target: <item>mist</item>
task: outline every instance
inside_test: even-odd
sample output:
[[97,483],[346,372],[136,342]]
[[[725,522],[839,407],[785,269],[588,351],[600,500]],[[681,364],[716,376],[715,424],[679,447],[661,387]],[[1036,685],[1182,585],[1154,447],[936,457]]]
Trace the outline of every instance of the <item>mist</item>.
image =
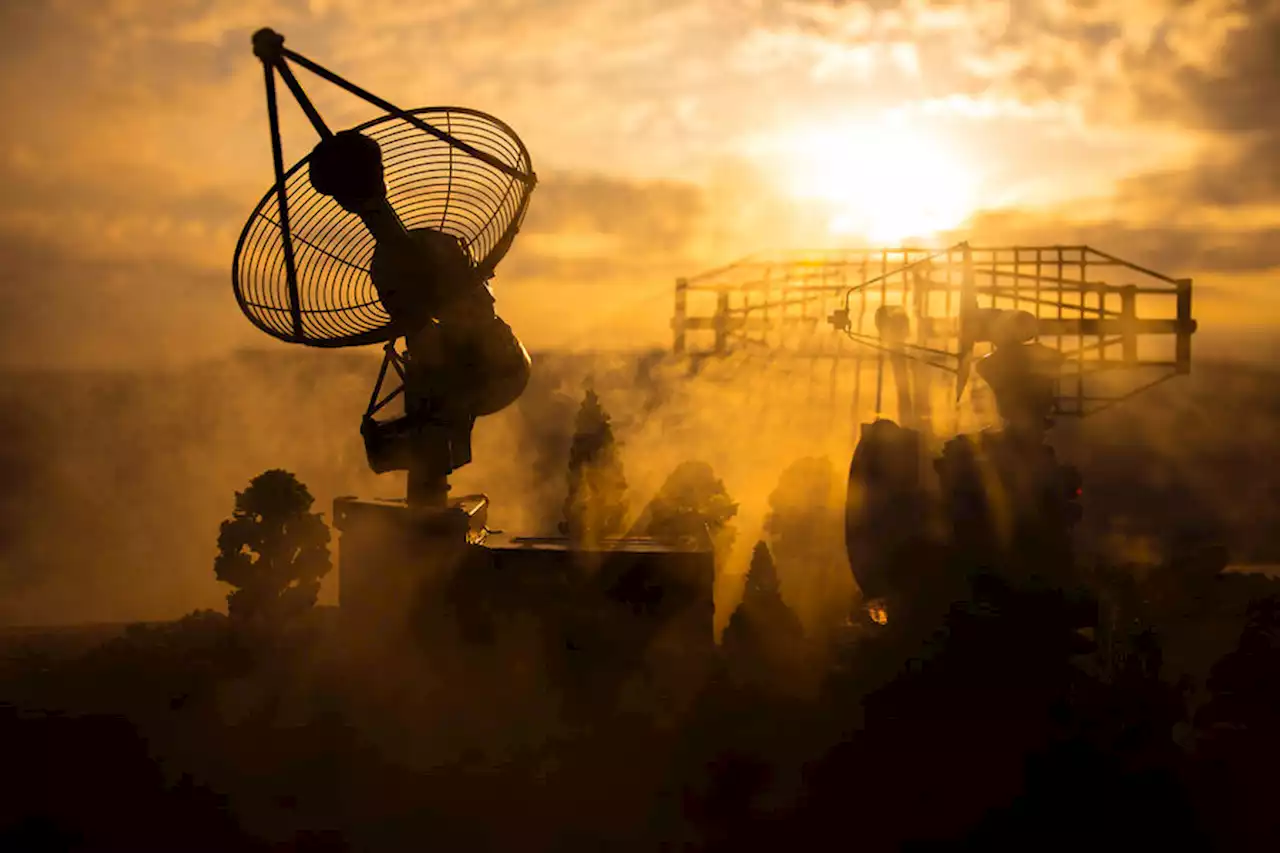
[[[358,428],[378,366],[378,351],[247,350],[191,365],[142,371],[8,371],[0,375],[0,465],[6,485],[0,522],[0,625],[165,620],[202,608],[222,609],[227,588],[212,577],[218,523],[230,514],[235,493],[267,467],[293,470],[310,488],[328,518],[334,496],[401,497],[403,475],[374,475],[367,467]],[[637,517],[671,471],[687,459],[708,462],[739,506],[734,545],[717,566],[717,628],[736,604],[753,543],[761,539],[770,497],[786,467],[805,457],[826,457],[841,484],[861,423],[874,419],[873,374],[865,374],[857,406],[851,372],[738,354],[693,365],[656,351],[537,351],[531,387],[515,405],[476,424],[472,463],[453,474],[453,495],[483,492],[491,498],[490,527],[524,535],[551,535],[560,520],[574,417],[588,383],[598,392],[621,444],[632,514]],[[1210,336],[1210,355],[1183,376],[1083,422],[1061,421],[1054,442],[1085,471],[1087,510],[1082,533],[1099,547],[1164,554],[1174,544],[1160,539],[1167,522],[1145,515],[1142,495],[1173,489],[1183,496],[1175,505],[1183,527],[1226,536],[1236,562],[1280,562],[1271,539],[1280,488],[1275,442],[1279,380],[1269,365],[1215,357]],[[988,425],[992,416],[977,388],[963,409],[938,407],[952,421],[936,424],[942,436]],[[337,570],[325,579],[321,603],[336,603]],[[891,376],[883,389],[882,414],[895,418]],[[843,503],[843,485],[818,503]]]

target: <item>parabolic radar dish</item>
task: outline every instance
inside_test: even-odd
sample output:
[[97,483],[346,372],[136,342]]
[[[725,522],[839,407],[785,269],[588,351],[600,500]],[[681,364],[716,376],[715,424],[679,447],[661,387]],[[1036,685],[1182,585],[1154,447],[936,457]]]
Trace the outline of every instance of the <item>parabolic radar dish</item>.
[[[384,343],[397,337],[369,273],[376,241],[360,218],[314,188],[309,176],[310,154],[283,174],[289,223],[282,228],[276,186],[267,191],[246,223],[237,246],[232,270],[235,295],[246,316],[262,331],[287,342],[330,348]],[[530,155],[517,134],[501,120],[482,112],[458,107],[429,107],[378,117],[354,129],[377,142],[382,152],[388,201],[407,230],[432,229],[457,237],[486,279],[507,252],[522,221],[533,185]],[[296,302],[289,279],[290,252],[296,279]]]

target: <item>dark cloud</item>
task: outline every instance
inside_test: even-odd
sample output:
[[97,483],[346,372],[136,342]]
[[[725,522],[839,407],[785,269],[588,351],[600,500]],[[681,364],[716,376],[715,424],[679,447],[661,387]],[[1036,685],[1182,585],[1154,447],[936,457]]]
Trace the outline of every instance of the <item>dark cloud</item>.
[[108,259],[79,257],[58,244],[0,234],[0,363],[36,366],[98,365],[115,367],[186,362],[216,354],[252,341],[251,329],[240,316],[231,294],[229,273],[154,257]]
[[[1179,266],[1249,271],[1273,264],[1271,229],[1223,221],[1210,233],[1182,225],[1185,211],[1268,203],[1280,193],[1280,134],[1270,112],[1280,77],[1278,4],[1240,0],[1065,2],[829,2],[780,0],[731,5],[652,0],[620,12],[585,0],[442,0],[424,5],[382,0],[300,0],[264,7],[248,0],[190,0],[161,4],[121,0],[24,0],[0,5],[0,88],[7,119],[0,131],[0,299],[6,354],[29,352],[36,341],[78,330],[65,349],[89,353],[152,352],[255,335],[237,312],[226,282],[236,235],[271,176],[258,66],[249,53],[248,36],[257,25],[279,26],[296,48],[395,101],[465,104],[492,111],[520,130],[542,177],[520,240],[500,270],[501,284],[653,286],[758,249],[825,239],[825,220],[780,205],[732,168],[732,194],[705,178],[742,151],[742,140],[898,106],[906,100],[965,95],[973,102],[1068,105],[1097,125],[1141,119],[1169,137],[1195,130],[1215,137],[1214,154],[1192,168],[1142,174],[1121,184],[1118,220],[1092,226],[1100,243],[1123,243]],[[1018,131],[1039,121],[999,108],[939,137],[1027,171],[1052,158],[1062,182],[1099,194],[1085,160],[1111,158],[1082,142],[1062,141]],[[302,80],[334,123],[366,116],[305,74]],[[301,156],[313,137],[290,103],[285,113],[287,158]],[[1186,45],[1217,43],[1213,12],[1245,16],[1208,60]],[[1055,242],[1078,227],[1044,219],[1043,231]],[[1059,115],[1042,123],[1059,129],[1068,121]]]
[[[231,294],[229,270],[236,231],[225,226],[241,222],[245,205],[225,194],[200,192],[131,200],[127,181],[82,185],[77,193],[58,196],[58,176],[35,172],[5,178],[25,196],[46,199],[40,209],[46,229],[0,228],[0,363],[115,365],[184,362],[212,355],[231,347],[266,342],[240,315]],[[520,238],[498,271],[498,290],[505,314],[540,343],[555,341],[546,323],[557,320],[529,300],[532,291],[561,301],[567,285],[591,284],[590,303],[574,304],[574,320],[562,323],[565,330],[592,324],[594,313],[651,293],[635,287],[657,284],[665,295],[669,281],[704,265],[693,258],[695,239],[705,225],[705,196],[698,186],[672,181],[643,182],[599,175],[552,172],[541,178]],[[118,212],[132,210],[131,226],[116,240],[107,240],[101,232],[121,226]]]
[[1257,132],[1280,136],[1280,126],[1273,109],[1280,92],[1280,3],[1275,0],[1233,0],[1227,10],[1243,16],[1236,26],[1228,33],[1215,62],[1207,66],[1184,64],[1177,71],[1176,81],[1184,97],[1184,108],[1178,116],[1181,120],[1203,129],[1245,134]]
[[1263,272],[1280,266],[1280,226],[1255,228],[1220,228],[1136,223],[1113,219],[1073,222],[1064,214],[1013,212],[981,213],[964,232],[952,237],[989,245],[1088,245],[1142,266],[1155,269],[1174,278],[1209,273],[1230,274]]
[[1189,206],[1212,208],[1229,208],[1280,202],[1280,133],[1254,132],[1234,136],[1225,140],[1212,152],[1190,167],[1155,171],[1134,176],[1121,181],[1117,187],[1117,196],[1122,202],[1145,201],[1148,207],[1185,210]]
[[1228,33],[1215,62],[1209,65],[1176,64],[1167,71],[1175,86],[1172,96],[1151,85],[1141,91],[1149,119],[1171,122],[1216,136],[1221,143],[1212,155],[1191,169],[1139,177],[1121,191],[1173,195],[1190,202],[1219,208],[1280,202],[1280,121],[1275,114],[1275,104],[1280,101],[1280,4],[1274,0],[1239,0],[1230,4],[1231,10],[1244,18]]

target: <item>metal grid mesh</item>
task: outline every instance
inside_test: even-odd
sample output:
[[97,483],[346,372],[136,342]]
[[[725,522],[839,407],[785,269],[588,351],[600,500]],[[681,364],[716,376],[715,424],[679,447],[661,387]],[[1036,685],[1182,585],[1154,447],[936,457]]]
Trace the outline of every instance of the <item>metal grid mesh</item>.
[[[875,310],[882,305],[902,306],[910,316],[918,382],[946,377],[926,363],[946,369],[959,349],[959,304],[966,268],[962,246],[941,251],[903,247],[756,256],[676,283],[674,328],[674,352],[699,358],[740,354],[774,362],[784,361],[812,374],[814,392],[827,388],[832,396],[852,395],[855,407],[874,393],[878,412],[886,392],[886,359],[875,328]],[[1040,340],[1068,356],[1056,409],[1060,415],[1085,415],[1125,399],[1148,386],[1190,369],[1191,281],[1169,277],[1086,246],[1041,246],[1037,247],[969,247],[969,269],[980,307],[1026,310],[1039,318]],[[851,333],[839,334],[827,320],[835,310],[848,308]]]
[[[376,243],[359,218],[311,187],[306,158],[292,167],[285,176],[292,246],[296,258],[300,327],[295,329],[285,261],[285,239],[279,224],[276,189],[269,190],[248,220],[237,247],[233,269],[233,286],[242,310],[257,327],[281,340],[321,347],[344,347],[390,340],[389,317],[379,301],[368,270]],[[379,143],[383,156],[388,199],[407,229],[433,228],[461,238],[476,264],[492,267],[507,244],[503,237],[519,226],[531,186],[429,134],[398,116],[386,115],[355,128]],[[412,114],[526,175],[531,172],[530,156],[518,136],[500,120],[477,111],[453,107],[415,109]]]

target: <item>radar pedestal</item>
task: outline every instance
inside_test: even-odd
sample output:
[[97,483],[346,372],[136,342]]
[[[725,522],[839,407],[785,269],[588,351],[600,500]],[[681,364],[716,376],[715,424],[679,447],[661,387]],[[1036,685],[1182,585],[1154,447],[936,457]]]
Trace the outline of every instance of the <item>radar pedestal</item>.
[[404,501],[340,497],[334,500],[334,525],[341,535],[341,570],[339,574],[340,615],[348,637],[378,646],[397,646],[413,639],[421,627],[413,617],[425,598],[441,593],[455,573],[477,558],[473,552],[484,540],[489,499],[481,494],[452,498],[445,507],[418,507]]
[[[674,546],[645,538],[606,540],[584,555],[562,537],[521,537],[489,531],[485,525],[489,501],[482,495],[453,498],[445,508],[416,507],[405,502],[338,498],[334,504],[334,524],[341,533],[340,616],[348,644],[371,661],[413,659],[418,654],[436,663],[456,659],[495,662],[533,657],[545,667],[544,677],[559,690],[566,714],[592,717],[610,713],[624,694],[632,710],[641,702],[654,720],[681,718],[704,683],[714,652],[714,556],[708,542]],[[469,658],[467,648],[486,650],[480,658]]]
[[[481,539],[488,502],[482,495],[449,499],[449,474],[471,461],[471,434],[477,418],[505,409],[521,395],[531,372],[529,354],[497,312],[489,282],[520,228],[536,180],[527,148],[511,128],[493,116],[460,107],[402,110],[287,47],[283,35],[266,28],[253,34],[253,51],[263,67],[275,181],[244,225],[232,269],[236,298],[247,317],[264,332],[290,343],[323,348],[383,345],[383,362],[360,427],[369,466],[377,473],[405,471],[408,491],[402,501],[363,501],[344,497],[335,502],[335,520],[341,532],[340,599],[344,610],[369,626],[388,619],[389,607],[406,605],[413,584],[452,571]],[[381,115],[356,127],[335,132],[326,123],[293,72],[298,66],[377,108]],[[319,141],[307,156],[286,170],[277,104],[277,80],[282,81],[314,129]],[[385,418],[382,411],[394,400],[404,407],[399,417]],[[374,563],[381,586],[374,592]]]
[[[489,502],[483,494],[449,498],[449,474],[471,462],[471,434],[477,419],[509,407],[525,389],[532,365],[524,346],[497,313],[489,282],[520,228],[536,180],[527,149],[512,129],[491,115],[456,107],[403,111],[286,47],[282,35],[261,29],[252,40],[264,71],[276,181],[249,218],[236,249],[232,280],[241,309],[259,329],[285,342],[324,348],[382,345],[384,358],[360,427],[369,466],[377,473],[405,471],[408,489],[403,500],[336,499],[333,520],[340,533],[339,604],[349,643],[392,654],[408,642],[439,653],[466,640],[492,644],[507,624],[536,622],[544,648],[538,658],[555,671],[589,674],[594,692],[621,673],[659,670],[679,681],[648,680],[658,696],[691,695],[692,675],[713,649],[712,597],[714,560],[710,546],[685,548],[631,539],[603,543],[596,553],[581,554],[564,541],[497,537],[486,526]],[[383,115],[352,129],[331,132],[293,75],[295,64],[382,110]],[[284,169],[275,89],[277,76],[285,83],[320,138],[308,157]],[[390,418],[383,413],[396,400],[404,413]]]
[[1079,519],[1079,475],[1074,467],[1060,464],[1047,441],[1062,362],[1060,352],[1027,340],[1035,331],[1009,312],[989,312],[984,339],[995,344],[992,352],[977,362],[976,370],[994,394],[1003,428],[950,439],[932,466],[936,481],[921,462],[924,451],[921,433],[886,420],[865,424],[851,464],[846,512],[846,541],[851,568],[864,595],[892,620],[895,608],[908,607],[922,613],[917,600],[928,593],[945,604],[970,572],[998,574],[1015,583],[1062,589],[1073,587],[1072,527]]
[[[947,443],[935,466],[948,521],[953,567],[970,578],[996,579],[1018,594],[1046,595],[1065,609],[1056,612],[1076,629],[1096,627],[1097,603],[1087,590],[1076,563],[1073,530],[1080,517],[1080,477],[1074,466],[1060,463],[1047,439],[1062,362],[1061,353],[1046,346],[1015,339],[1006,339],[976,365],[977,373],[990,385],[1004,428],[956,437]],[[1080,640],[1078,650],[1086,651],[1090,644]]]

